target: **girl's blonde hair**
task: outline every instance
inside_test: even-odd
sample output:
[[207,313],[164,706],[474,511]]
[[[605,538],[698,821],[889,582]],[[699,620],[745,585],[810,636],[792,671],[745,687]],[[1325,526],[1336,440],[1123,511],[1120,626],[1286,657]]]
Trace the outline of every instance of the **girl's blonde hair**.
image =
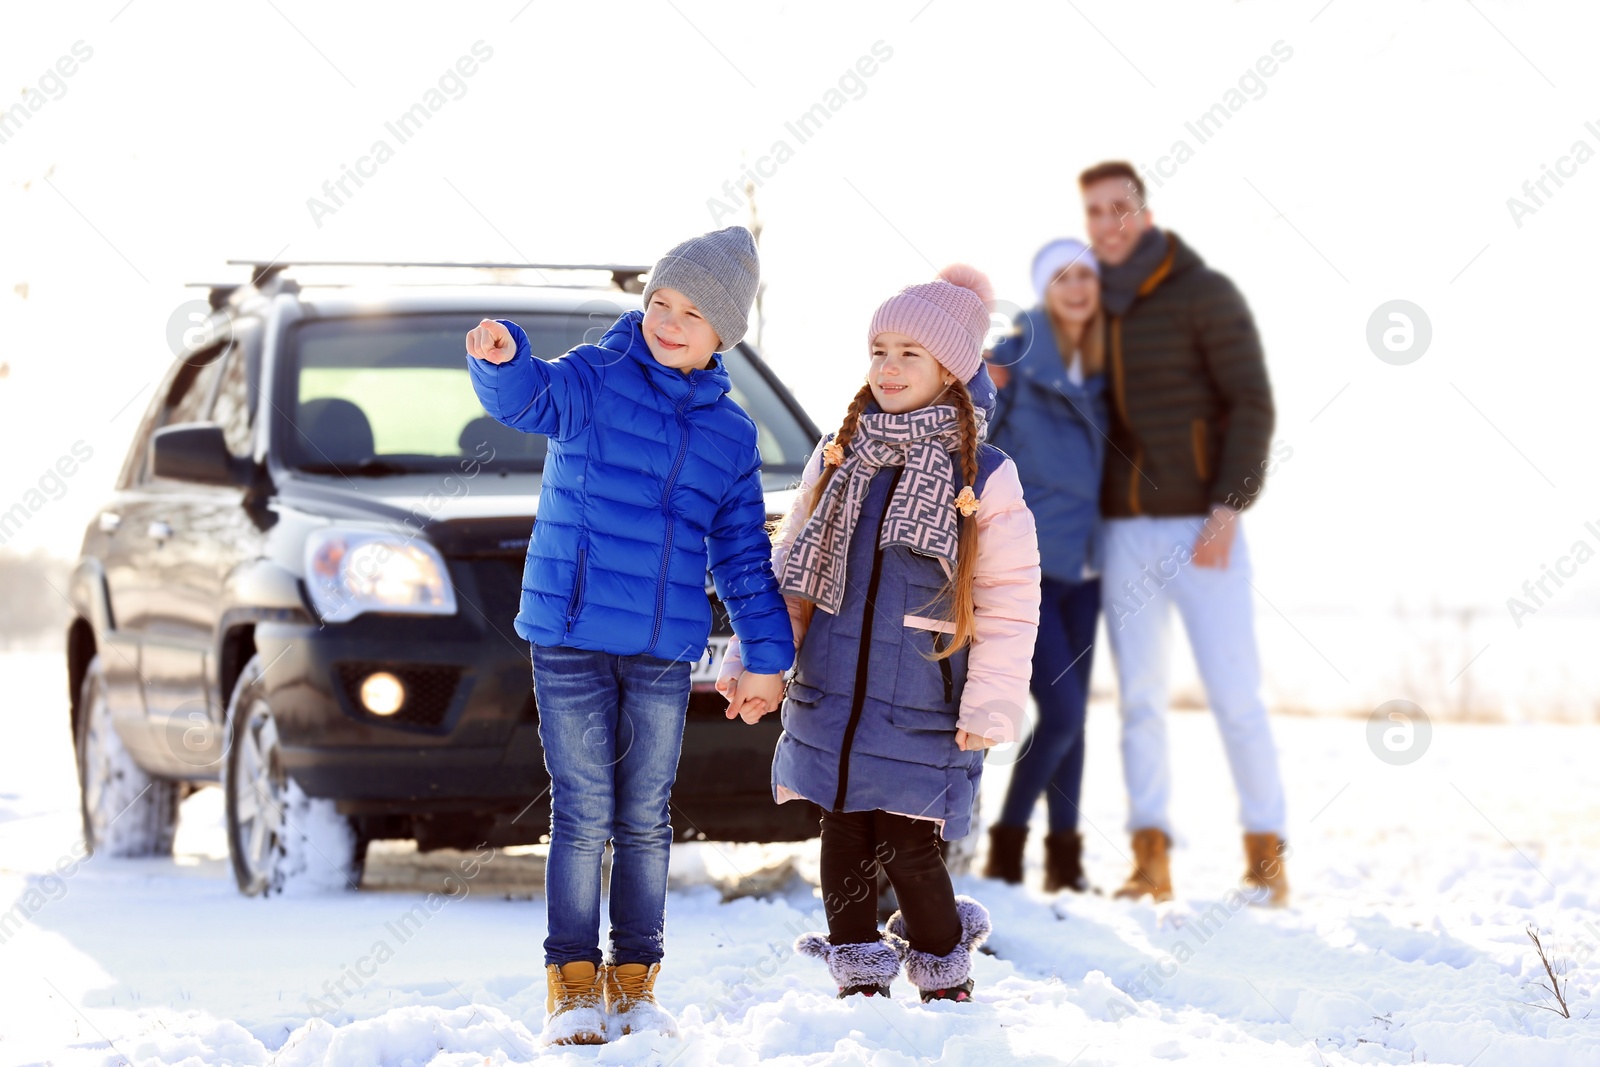
[[[957,561],[939,599],[946,599],[951,607],[955,631],[951,638],[931,659],[945,659],[971,642],[975,632],[975,611],[972,594],[977,561],[977,518],[957,512],[958,536]],[[965,485],[976,487],[978,472],[978,430],[976,413],[966,385],[957,381],[946,387],[929,405],[948,404],[956,408],[960,437],[960,466]],[[834,440],[842,449],[847,448],[857,432],[859,418],[872,398],[871,385],[864,383],[851,402]],[[814,512],[829,481],[837,470],[835,466],[825,464],[805,503],[804,516],[797,514],[794,521],[802,523]],[[801,604],[802,620],[809,627],[816,604],[806,598]]]

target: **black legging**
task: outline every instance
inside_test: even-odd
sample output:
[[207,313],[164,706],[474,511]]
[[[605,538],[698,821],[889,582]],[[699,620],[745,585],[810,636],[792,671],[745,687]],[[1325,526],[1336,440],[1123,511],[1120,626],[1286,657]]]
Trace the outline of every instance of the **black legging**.
[[895,891],[905,923],[905,931],[912,948],[938,957],[951,953],[962,938],[953,887],[939,847],[937,823],[879,811],[837,813],[824,810],[821,822],[821,885],[832,945],[878,941],[876,861],[882,864]]

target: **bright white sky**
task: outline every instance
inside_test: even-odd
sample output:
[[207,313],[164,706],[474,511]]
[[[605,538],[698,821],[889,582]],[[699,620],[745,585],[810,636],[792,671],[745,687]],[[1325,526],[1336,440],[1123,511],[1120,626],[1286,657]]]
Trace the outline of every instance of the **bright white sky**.
[[[318,4],[284,0],[215,4],[105,0],[91,4],[18,6],[0,37],[4,98],[12,101],[82,40],[94,53],[0,150],[0,435],[0,510],[11,505],[80,438],[95,455],[10,547],[74,554],[166,361],[165,324],[189,281],[228,278],[227,257],[652,260],[678,239],[717,226],[706,201],[781,137],[796,151],[761,188],[767,356],[823,426],[835,423],[863,368],[865,323],[882,298],[958,258],[987,269],[1003,297],[1029,304],[1028,260],[1047,238],[1082,232],[1074,175],[1106,156],[1152,165],[1181,137],[1195,152],[1151,197],[1156,216],[1242,286],[1262,329],[1279,406],[1277,438],[1294,449],[1248,520],[1260,589],[1280,606],[1502,605],[1581,537],[1600,548],[1593,439],[1597,341],[1591,328],[1600,158],[1584,163],[1518,228],[1505,202],[1582,140],[1600,152],[1594,5],[1341,0],[1286,3],[1019,4],[908,0],[879,4],[628,3]],[[1408,367],[1380,363],[1364,343],[1368,315],[1396,297],[1421,305],[1433,323],[1432,348]],[[384,129],[481,39],[494,53],[414,139],[400,146]],[[893,53],[817,135],[802,145],[783,126],[822,98],[878,41]],[[1185,129],[1280,40],[1293,54],[1204,145]],[[397,149],[345,206],[316,225],[305,202],[382,137]],[[1600,560],[1562,590],[1561,609],[1600,607]]]

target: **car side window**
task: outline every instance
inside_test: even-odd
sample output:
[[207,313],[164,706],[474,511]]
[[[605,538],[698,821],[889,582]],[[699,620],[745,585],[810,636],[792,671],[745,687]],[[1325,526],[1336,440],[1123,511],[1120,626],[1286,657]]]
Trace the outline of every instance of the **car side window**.
[[201,421],[204,417],[212,388],[222,369],[223,361],[217,357],[224,353],[219,352],[213,353],[200,353],[191,360],[208,359],[205,363],[196,367],[192,373],[185,371],[179,374],[168,402],[165,416],[162,421],[162,426]]
[[[162,408],[151,426],[150,431],[179,423],[201,421],[223,365],[222,359],[227,347],[225,343],[189,356],[174,378]],[[149,441],[147,436],[141,443],[143,453],[138,482],[144,485],[152,480]]]
[[118,489],[126,489],[144,480],[144,468],[149,449],[149,440],[158,424],[164,404],[159,393],[151,399],[134,435],[134,442],[125,459],[117,483]]
[[230,453],[241,458],[252,453],[254,414],[254,402],[259,390],[251,383],[259,367],[259,325],[249,320],[236,320],[233,328],[234,344],[223,360],[221,373],[210,414],[210,420],[220,424]]

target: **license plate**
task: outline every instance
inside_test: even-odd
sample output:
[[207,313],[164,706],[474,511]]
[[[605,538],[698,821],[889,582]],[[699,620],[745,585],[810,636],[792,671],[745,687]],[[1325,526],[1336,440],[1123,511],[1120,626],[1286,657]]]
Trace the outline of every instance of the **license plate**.
[[725,635],[714,635],[709,638],[707,650],[700,660],[692,666],[690,680],[692,685],[710,685],[714,683],[729,643],[729,637]]

